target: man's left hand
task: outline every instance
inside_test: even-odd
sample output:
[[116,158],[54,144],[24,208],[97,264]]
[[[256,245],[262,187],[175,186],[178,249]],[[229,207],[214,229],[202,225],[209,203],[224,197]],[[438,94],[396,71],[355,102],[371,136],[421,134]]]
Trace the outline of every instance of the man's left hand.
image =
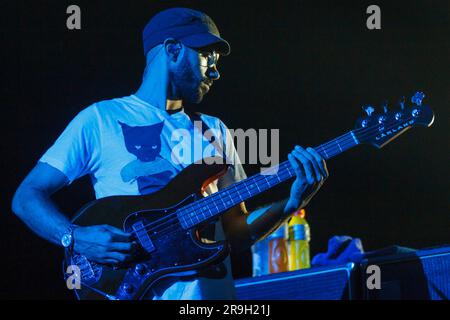
[[301,207],[306,205],[319,189],[322,185],[324,181],[328,176],[328,172],[325,161],[314,149],[309,147],[305,149],[297,145],[292,152],[288,156],[289,161],[296,174],[296,179],[291,187],[290,197],[284,211],[286,213],[292,213]]

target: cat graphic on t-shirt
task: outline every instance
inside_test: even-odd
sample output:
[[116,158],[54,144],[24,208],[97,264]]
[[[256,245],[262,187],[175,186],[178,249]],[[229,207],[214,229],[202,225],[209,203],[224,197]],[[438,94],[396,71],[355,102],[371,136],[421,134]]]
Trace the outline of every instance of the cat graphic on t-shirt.
[[176,175],[177,171],[169,161],[161,157],[160,153],[161,149],[161,133],[165,122],[160,122],[152,125],[144,126],[130,126],[119,121],[123,134],[126,148],[128,152],[136,156],[137,159],[132,161],[122,168],[121,173],[122,180],[125,182],[137,181],[140,194],[147,194],[155,192],[163,187]]

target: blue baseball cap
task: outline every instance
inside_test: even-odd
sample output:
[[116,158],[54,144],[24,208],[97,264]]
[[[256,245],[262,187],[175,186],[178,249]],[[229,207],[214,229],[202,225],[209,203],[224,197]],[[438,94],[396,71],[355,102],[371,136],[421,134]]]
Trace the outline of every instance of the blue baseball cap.
[[197,48],[208,46],[213,46],[217,52],[224,56],[230,54],[230,46],[228,42],[221,37],[217,27],[211,18],[204,13],[192,9],[184,8],[171,8],[158,13],[148,22],[143,31],[143,40],[144,54],[146,55],[148,51],[157,45],[163,43],[166,39],[171,37],[180,41],[188,47]]

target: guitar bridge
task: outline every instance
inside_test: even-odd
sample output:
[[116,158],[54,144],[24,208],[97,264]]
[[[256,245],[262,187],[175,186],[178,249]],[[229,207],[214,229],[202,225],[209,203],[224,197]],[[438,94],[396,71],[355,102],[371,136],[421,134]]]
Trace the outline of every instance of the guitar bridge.
[[150,253],[155,250],[155,248],[151,240],[142,220],[133,224],[132,227],[141,245],[144,249],[146,252]]

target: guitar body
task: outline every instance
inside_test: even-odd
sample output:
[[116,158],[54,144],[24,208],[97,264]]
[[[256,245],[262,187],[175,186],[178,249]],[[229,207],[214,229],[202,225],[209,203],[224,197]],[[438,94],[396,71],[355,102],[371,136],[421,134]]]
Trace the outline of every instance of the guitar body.
[[71,223],[81,226],[87,226],[107,224],[137,235],[137,241],[141,246],[137,261],[117,269],[91,262],[84,257],[76,254],[72,256],[66,251],[66,265],[76,265],[80,268],[81,288],[76,290],[79,299],[141,299],[151,286],[160,279],[167,276],[195,274],[196,270],[212,264],[221,262],[229,254],[228,245],[224,242],[204,243],[199,240],[195,229],[187,230],[183,229],[174,212],[179,208],[201,198],[201,191],[206,185],[224,174],[227,168],[225,164],[193,164],[183,170],[164,188],[152,194],[141,196],[112,196],[93,201],[81,209]]

